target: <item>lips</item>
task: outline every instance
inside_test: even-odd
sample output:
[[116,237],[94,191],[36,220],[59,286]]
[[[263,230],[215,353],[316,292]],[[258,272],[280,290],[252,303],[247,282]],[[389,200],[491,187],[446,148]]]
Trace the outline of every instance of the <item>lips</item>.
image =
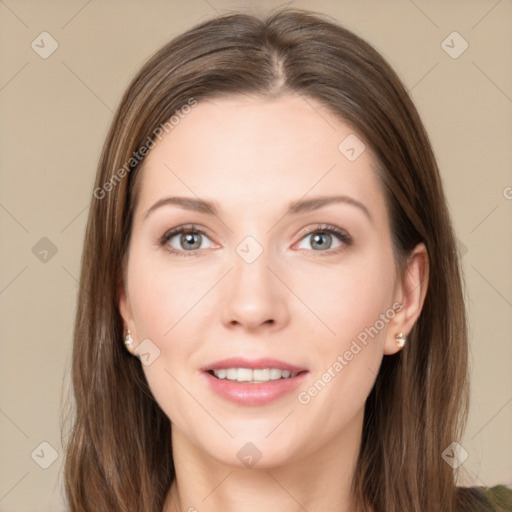
[[[273,358],[263,358],[255,360],[250,360],[242,358],[228,358],[206,366],[201,369],[208,385],[213,392],[223,399],[238,405],[251,406],[263,406],[290,395],[304,380],[309,372],[305,368]],[[214,373],[228,369],[246,369],[250,371],[256,370],[255,374],[259,371],[269,369],[281,372],[290,373],[290,376],[264,382],[242,382],[225,378],[217,378]]]

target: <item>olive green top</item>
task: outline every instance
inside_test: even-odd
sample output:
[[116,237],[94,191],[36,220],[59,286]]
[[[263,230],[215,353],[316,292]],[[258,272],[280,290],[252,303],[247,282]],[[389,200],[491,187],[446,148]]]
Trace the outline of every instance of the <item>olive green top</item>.
[[504,485],[497,485],[493,487],[486,487],[482,488],[488,500],[492,506],[495,512],[512,512],[512,490]]

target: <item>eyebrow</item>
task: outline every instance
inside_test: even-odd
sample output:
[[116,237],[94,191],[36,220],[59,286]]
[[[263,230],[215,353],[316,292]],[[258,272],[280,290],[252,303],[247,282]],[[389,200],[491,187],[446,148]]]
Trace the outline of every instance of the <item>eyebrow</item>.
[[[290,202],[285,215],[289,214],[296,215],[314,211],[330,204],[341,203],[347,204],[356,207],[362,211],[372,223],[373,219],[368,209],[365,205],[353,198],[343,195],[337,196],[322,196]],[[219,216],[219,210],[214,202],[197,198],[173,196],[160,199],[149,208],[144,214],[144,219],[147,219],[150,214],[160,207],[173,205],[189,211],[194,211],[208,215]]]

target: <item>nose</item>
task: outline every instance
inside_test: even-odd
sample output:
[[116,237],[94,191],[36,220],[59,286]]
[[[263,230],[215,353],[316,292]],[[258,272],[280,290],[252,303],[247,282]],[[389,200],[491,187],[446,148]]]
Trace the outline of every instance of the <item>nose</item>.
[[289,322],[289,309],[287,303],[288,290],[280,279],[275,274],[279,275],[279,264],[275,261],[271,261],[270,252],[264,249],[255,261],[249,262],[235,251],[232,260],[233,269],[229,274],[229,279],[224,283],[225,299],[221,298],[223,306],[222,319],[225,326],[231,329],[236,326],[253,332],[261,329],[280,330]]

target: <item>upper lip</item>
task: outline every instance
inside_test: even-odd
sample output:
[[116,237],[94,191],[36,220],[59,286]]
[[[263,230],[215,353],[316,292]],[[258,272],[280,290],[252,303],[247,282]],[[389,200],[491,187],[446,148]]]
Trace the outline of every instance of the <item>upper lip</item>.
[[306,369],[274,358],[262,358],[250,360],[248,359],[237,357],[232,357],[215,362],[202,368],[202,371],[206,371],[223,369],[236,368],[263,369],[270,368],[285,370],[292,372],[299,372],[306,371]]

